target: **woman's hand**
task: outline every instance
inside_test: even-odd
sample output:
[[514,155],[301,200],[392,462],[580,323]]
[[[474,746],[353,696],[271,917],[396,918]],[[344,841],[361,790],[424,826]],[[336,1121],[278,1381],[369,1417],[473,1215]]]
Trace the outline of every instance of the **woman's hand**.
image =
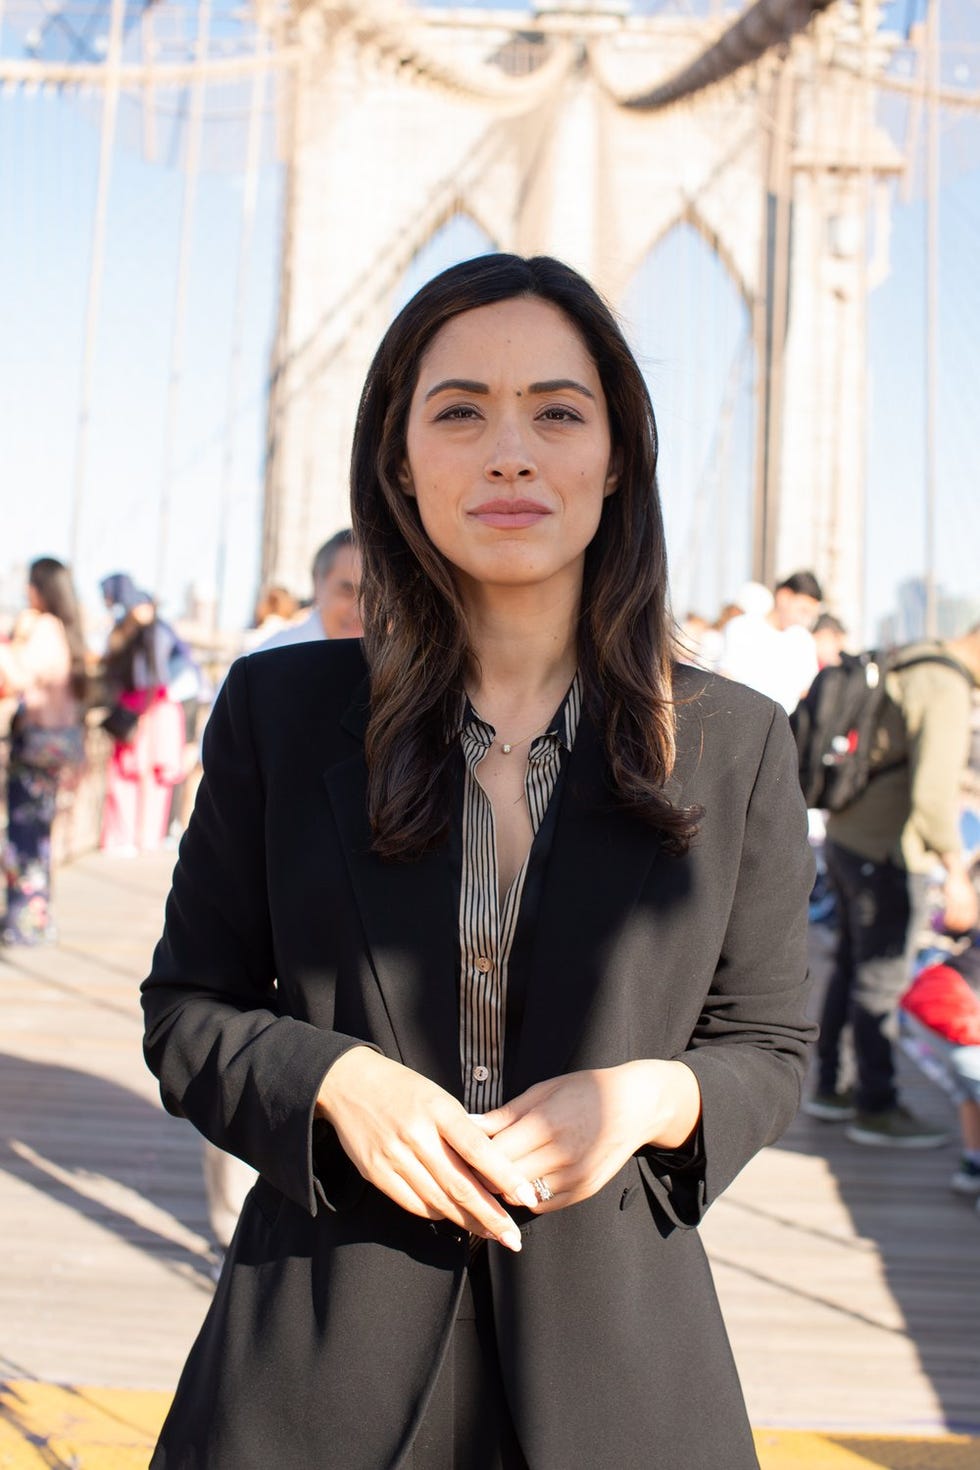
[[953,934],[966,934],[978,924],[978,901],[976,889],[966,870],[949,872],[946,879],[943,898],[944,910],[944,925]]
[[318,1094],[317,1113],[333,1126],[344,1149],[362,1176],[410,1213],[432,1220],[446,1219],[477,1235],[495,1238],[514,1252],[521,1249],[520,1231],[494,1194],[499,1194],[512,1203],[531,1207],[537,1202],[533,1187],[504,1151],[478,1127],[455,1098],[424,1077],[366,1047],[355,1047],[341,1056],[327,1072]]
[[682,1146],[696,1127],[701,1111],[700,1089],[694,1073],[681,1062],[644,1059],[609,1068],[578,1072],[539,1083],[506,1105],[473,1119],[502,1150],[525,1177],[544,1181],[554,1197],[534,1207],[540,1213],[560,1209],[595,1195],[640,1148],[649,1145],[670,1149]]

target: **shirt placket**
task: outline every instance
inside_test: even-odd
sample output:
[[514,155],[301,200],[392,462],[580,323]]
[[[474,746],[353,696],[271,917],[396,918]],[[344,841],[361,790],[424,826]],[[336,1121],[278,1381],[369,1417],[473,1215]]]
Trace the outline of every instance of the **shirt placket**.
[[465,863],[468,873],[463,964],[466,978],[466,992],[463,1014],[462,1056],[465,1104],[470,1112],[485,1112],[501,1103],[503,1018],[502,979],[500,971],[500,916],[497,894],[496,844],[491,806],[477,779],[476,772],[493,739],[493,732],[478,724],[470,733],[465,750],[471,785],[464,820],[464,845],[469,862]]

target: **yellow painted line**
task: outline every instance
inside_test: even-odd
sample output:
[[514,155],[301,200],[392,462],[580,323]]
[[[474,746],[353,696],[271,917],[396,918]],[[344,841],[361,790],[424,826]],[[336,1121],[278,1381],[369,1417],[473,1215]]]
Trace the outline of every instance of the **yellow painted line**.
[[[52,1385],[34,1382],[0,1382],[0,1470],[144,1470],[170,1401],[169,1393]],[[762,1470],[977,1470],[980,1465],[980,1439],[964,1436],[917,1438],[822,1432],[758,1429],[754,1438]]]
[[969,1436],[951,1435],[929,1438],[855,1434],[843,1432],[775,1431],[756,1429],[754,1435],[761,1470],[873,1470],[950,1470],[977,1470],[980,1465],[980,1439]]
[[20,1381],[0,1384],[0,1470],[120,1470],[145,1470],[170,1400],[168,1393],[66,1386]]

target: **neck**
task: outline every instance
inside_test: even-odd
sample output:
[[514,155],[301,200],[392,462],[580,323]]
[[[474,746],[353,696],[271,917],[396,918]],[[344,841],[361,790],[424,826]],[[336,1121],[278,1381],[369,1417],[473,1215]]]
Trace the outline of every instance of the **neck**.
[[518,595],[494,598],[491,588],[479,587],[473,595],[464,596],[473,659],[466,689],[476,708],[493,723],[521,718],[526,711],[533,721],[540,710],[544,721],[549,718],[574,676],[577,665],[578,597],[550,599],[540,596],[540,589],[526,589],[538,596],[522,595],[525,589],[505,589]]

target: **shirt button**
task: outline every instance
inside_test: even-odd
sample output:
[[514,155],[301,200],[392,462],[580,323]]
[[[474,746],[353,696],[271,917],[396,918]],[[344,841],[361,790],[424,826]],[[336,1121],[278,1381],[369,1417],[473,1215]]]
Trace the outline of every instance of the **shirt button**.
[[492,967],[492,963],[490,959],[482,955],[476,958],[475,964],[476,968],[480,973],[485,974],[489,972]]
[[487,1081],[490,1075],[489,1068],[481,1064],[473,1067],[472,1072],[472,1076],[474,1080],[481,1083]]

